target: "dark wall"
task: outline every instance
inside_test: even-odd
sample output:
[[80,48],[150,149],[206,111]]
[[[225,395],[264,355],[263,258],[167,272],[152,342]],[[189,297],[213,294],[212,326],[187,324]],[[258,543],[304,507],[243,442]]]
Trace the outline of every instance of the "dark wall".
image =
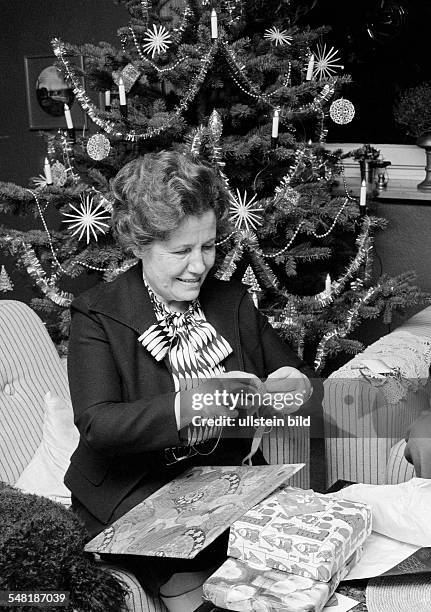
[[[1,31],[0,73],[1,77],[0,98],[0,180],[27,186],[29,178],[43,172],[43,160],[46,154],[44,142],[37,131],[29,131],[25,83],[24,56],[41,55],[53,55],[50,44],[51,38],[58,37],[64,41],[76,44],[105,41],[118,45],[117,28],[128,23],[128,14],[124,7],[116,6],[112,0],[0,0]],[[0,293],[1,298],[27,301],[40,294],[30,285],[26,273],[16,269],[14,258],[0,254],[0,264],[4,263],[15,287],[13,293]],[[0,223],[24,229],[31,227],[42,229],[40,221],[23,219],[2,215]],[[92,278],[82,281],[86,283],[92,282]],[[80,292],[75,283],[74,292]]]
[[[378,279],[381,274],[396,276],[405,272],[412,271],[417,274],[417,286],[424,292],[431,294],[431,201],[397,201],[379,200],[376,206],[375,213],[388,221],[388,228],[376,234],[374,244],[374,280]],[[404,320],[429,304],[423,302],[408,310],[401,315],[394,315],[393,321],[390,326],[385,325],[379,320],[366,321],[357,329],[356,337],[368,345],[383,335],[396,327]]]
[[115,6],[112,0],[0,0],[1,32],[0,74],[2,83],[0,89],[0,180],[26,185],[29,177],[41,173],[45,153],[44,143],[37,133],[29,131],[25,88],[24,55],[52,55],[50,40],[56,36],[67,42],[82,44],[88,42],[96,43],[103,40],[118,44],[116,34],[117,28],[128,23],[128,14],[124,7]]
[[402,91],[425,81],[431,81],[431,70],[429,60],[429,26],[431,19],[431,2],[426,0],[329,0],[300,0],[305,13],[301,22],[315,26],[327,24],[333,28],[324,41],[337,49],[346,73],[351,75],[353,82],[344,89],[343,96],[351,100],[356,106],[356,117],[350,125],[338,127],[331,122],[328,138],[329,142],[359,142],[402,143],[411,142],[395,122],[393,116],[394,101]]

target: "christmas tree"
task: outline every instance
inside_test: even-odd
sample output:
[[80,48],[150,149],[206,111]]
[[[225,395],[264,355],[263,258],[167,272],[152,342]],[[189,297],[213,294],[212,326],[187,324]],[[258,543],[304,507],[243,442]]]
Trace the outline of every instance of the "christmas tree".
[[[51,43],[64,77],[71,86],[69,104],[75,100],[89,117],[93,134],[77,138],[67,104],[65,110],[65,130],[46,135],[47,153],[43,174],[34,179],[31,189],[7,183],[0,183],[0,210],[7,213],[33,214],[41,220],[44,229],[25,232],[3,227],[0,233],[0,246],[16,256],[42,294],[33,304],[53,323],[56,341],[67,335],[72,294],[65,289],[68,280],[89,271],[109,281],[136,262],[125,258],[110,234],[111,193],[108,182],[127,161],[151,151],[174,148],[191,157],[211,162],[230,190],[232,231],[218,243],[217,276],[222,279],[237,278],[250,287],[250,293],[296,350],[320,371],[328,355],[357,352],[363,346],[348,336],[361,319],[382,316],[389,323],[394,311],[413,304],[420,296],[409,273],[397,278],[384,277],[371,284],[373,231],[384,226],[384,221],[375,217],[351,195],[342,173],[341,152],[329,153],[324,147],[327,117],[343,125],[354,116],[354,106],[340,95],[350,80],[343,72],[341,53],[327,42],[328,28],[311,29],[297,25],[300,3],[269,0],[186,0],[176,3],[124,0],[131,20],[118,31],[118,47],[105,43],[78,47],[56,38]],[[47,226],[46,210],[57,210],[63,222],[57,230]],[[85,74],[70,58],[81,54],[85,56]]]

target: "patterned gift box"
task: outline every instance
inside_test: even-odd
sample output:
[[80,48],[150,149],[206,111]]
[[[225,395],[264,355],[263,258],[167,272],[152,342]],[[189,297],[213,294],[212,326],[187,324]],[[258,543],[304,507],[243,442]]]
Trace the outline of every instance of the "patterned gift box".
[[371,532],[371,508],[364,504],[336,499],[329,496],[287,487],[270,496],[255,506],[232,525],[230,532],[228,555],[246,562],[250,565],[264,569],[270,568],[325,582],[329,581],[334,574],[343,567],[349,557],[360,547]]
[[308,578],[270,569],[263,571],[259,568],[254,568],[239,560],[230,558],[203,584],[203,597],[221,608],[241,612],[320,612],[336,589],[340,581],[345,578],[352,567],[360,559],[361,549],[359,547],[344,566],[333,576],[329,582],[321,582]]

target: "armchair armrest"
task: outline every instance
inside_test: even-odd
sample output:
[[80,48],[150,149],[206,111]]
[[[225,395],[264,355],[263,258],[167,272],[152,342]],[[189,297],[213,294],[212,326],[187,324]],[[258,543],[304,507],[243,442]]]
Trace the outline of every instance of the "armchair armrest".
[[[335,372],[325,381],[323,407],[327,470],[327,486],[341,479],[373,484],[385,484],[388,476],[387,465],[392,446],[402,439],[411,424],[430,403],[431,387],[429,376],[429,368],[431,361],[431,307],[427,307],[395,330],[368,347],[344,366]],[[367,358],[369,363],[378,359],[389,367],[389,374],[377,375],[360,363]],[[407,475],[407,465],[399,468]]]
[[107,564],[100,561],[100,565],[103,569],[112,574],[124,585],[127,591],[125,606],[121,612],[167,612],[167,609],[162,600],[154,597],[143,589],[136,577],[128,570],[120,566]]

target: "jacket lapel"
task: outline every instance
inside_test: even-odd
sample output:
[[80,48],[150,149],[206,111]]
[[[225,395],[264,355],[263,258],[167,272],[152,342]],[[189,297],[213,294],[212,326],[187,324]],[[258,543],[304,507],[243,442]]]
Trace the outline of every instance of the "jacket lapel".
[[[142,272],[142,262],[139,262],[112,282],[104,285],[105,290],[93,301],[90,307],[93,311],[99,312],[133,329],[140,335],[157,321],[148,292],[143,281]],[[238,316],[239,297],[233,290],[225,291],[227,283],[211,278],[207,278],[198,297],[207,319],[215,328],[232,346],[234,352],[225,360],[226,370],[232,370],[243,369],[242,357],[237,320]]]
[[120,275],[116,280],[111,283],[104,285],[105,290],[101,292],[90,306],[92,310],[99,312],[127,326],[136,331],[139,335],[157,321],[148,292],[143,281],[142,272],[142,264],[140,261],[126,272]]

